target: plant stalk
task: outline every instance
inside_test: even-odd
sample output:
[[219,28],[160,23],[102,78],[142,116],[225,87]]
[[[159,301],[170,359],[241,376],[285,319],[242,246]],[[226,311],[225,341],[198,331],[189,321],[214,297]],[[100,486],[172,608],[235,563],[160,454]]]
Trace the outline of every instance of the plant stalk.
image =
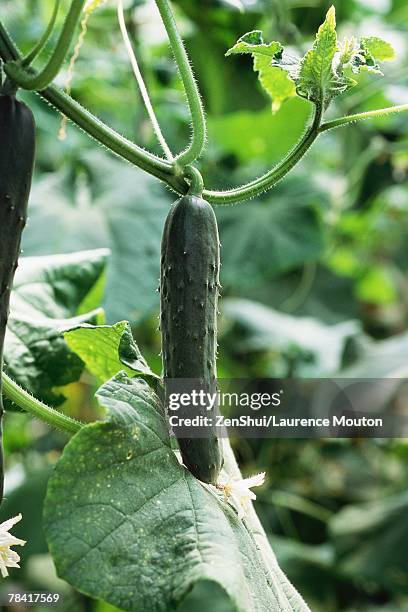
[[54,8],[49,22],[46,29],[37,44],[33,48],[23,59],[21,63],[22,67],[28,67],[35,59],[39,54],[47,42],[54,28],[60,5],[60,0],[55,0]]
[[33,74],[28,73],[16,62],[6,63],[3,68],[8,77],[17,83],[18,86],[28,90],[35,90],[40,91],[46,88],[52,82],[59,72],[64,62],[70,47],[82,12],[85,4],[85,0],[72,0],[71,5],[55,48],[47,64],[40,72]]
[[262,176],[242,186],[225,191],[221,191],[203,190],[203,197],[210,202],[216,204],[230,204],[255,197],[275,186],[304,156],[318,136],[322,113],[322,108],[316,105],[313,121],[311,126],[299,142],[279,164]]
[[191,165],[185,167],[184,171],[184,175],[189,182],[189,188],[188,193],[197,197],[202,197],[203,189],[204,185],[202,176],[198,169]]
[[[178,194],[185,194],[188,190],[188,184],[182,176],[176,175],[175,170],[172,164],[146,151],[142,148],[126,139],[101,121],[72,98],[55,86],[51,85],[39,92],[42,97],[89,135],[112,152],[163,181]],[[18,50],[2,24],[0,22],[0,56],[6,62],[22,59]]]
[[377,109],[338,118],[324,123],[320,126],[319,131],[321,133],[325,131],[339,127],[342,127],[354,122],[371,118],[381,117],[406,111],[408,111],[408,103],[403,105],[398,105],[381,109]]
[[21,387],[6,374],[2,372],[3,394],[22,409],[53,427],[60,429],[72,435],[78,432],[84,424],[48,406],[34,397]]
[[173,155],[162,132],[152,104],[142,75],[128,33],[124,16],[123,4],[122,0],[118,0],[117,10],[118,20],[122,36],[129,59],[147,112],[149,116],[153,129],[167,159],[171,162],[174,160]]
[[180,35],[172,12],[168,0],[155,0],[166,30],[172,50],[184,87],[192,119],[192,139],[188,147],[181,153],[176,158],[179,165],[184,166],[194,162],[201,154],[205,145],[206,135],[206,126],[204,110],[198,89],[183,42]]

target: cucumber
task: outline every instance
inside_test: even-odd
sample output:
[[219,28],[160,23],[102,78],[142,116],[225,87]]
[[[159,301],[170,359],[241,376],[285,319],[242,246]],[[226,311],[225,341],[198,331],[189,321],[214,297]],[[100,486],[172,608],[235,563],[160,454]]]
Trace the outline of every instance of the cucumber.
[[[163,370],[166,400],[175,379],[184,379],[187,392],[191,378],[194,386],[211,393],[216,392],[217,310],[219,290],[220,247],[216,217],[210,204],[198,196],[188,195],[181,198],[172,205],[166,220],[162,238],[160,291],[161,297],[161,321]],[[215,421],[212,428],[206,431],[208,438],[191,438],[177,437],[184,464],[200,481],[215,484],[223,463],[221,443],[216,434]],[[185,406],[178,409],[178,417],[192,416],[191,407]],[[197,414],[208,415],[204,406]],[[216,413],[216,409],[212,413],[213,421]]]
[[[9,312],[9,304],[12,285],[20,251],[21,235],[26,222],[27,214],[27,205],[31,184],[35,151],[35,124],[31,110],[23,103],[17,100],[14,95],[0,94],[0,437],[2,432],[2,426],[3,408],[1,390],[1,376],[3,365],[4,340]],[[0,502],[3,497],[3,479],[4,475],[2,446],[0,442]]]

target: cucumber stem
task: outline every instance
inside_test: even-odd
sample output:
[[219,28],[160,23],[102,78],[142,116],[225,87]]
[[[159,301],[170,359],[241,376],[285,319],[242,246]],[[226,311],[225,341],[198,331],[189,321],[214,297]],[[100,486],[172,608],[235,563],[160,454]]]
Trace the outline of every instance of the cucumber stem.
[[184,175],[189,183],[189,187],[188,194],[200,197],[202,196],[204,185],[202,176],[198,169],[191,165],[189,165],[184,168]]

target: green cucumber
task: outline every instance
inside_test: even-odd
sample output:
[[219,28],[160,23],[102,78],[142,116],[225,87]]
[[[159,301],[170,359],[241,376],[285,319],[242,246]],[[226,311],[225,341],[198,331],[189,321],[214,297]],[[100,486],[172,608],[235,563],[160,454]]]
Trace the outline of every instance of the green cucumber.
[[[166,399],[172,386],[170,382],[176,379],[185,379],[188,388],[188,380],[193,379],[205,392],[216,393],[217,311],[219,290],[220,246],[216,218],[211,205],[200,197],[188,195],[181,198],[173,204],[167,217],[162,238],[160,291],[161,295],[161,320],[163,369]],[[191,438],[177,437],[184,464],[196,477],[204,482],[215,484],[223,463],[221,440],[216,436],[215,421],[213,427],[207,430],[208,438]],[[178,417],[191,416],[191,407],[179,407]],[[201,410],[202,417],[208,415],[204,406]]]
[[[28,198],[30,190],[34,163],[35,145],[35,124],[31,110],[23,103],[17,100],[14,95],[0,94],[0,437],[2,429],[3,408],[1,390],[1,376],[3,365],[4,340],[9,312],[9,304],[12,285],[19,258],[22,231],[26,223]],[[0,438],[0,502],[3,496],[3,479],[4,475],[3,460],[3,452]]]

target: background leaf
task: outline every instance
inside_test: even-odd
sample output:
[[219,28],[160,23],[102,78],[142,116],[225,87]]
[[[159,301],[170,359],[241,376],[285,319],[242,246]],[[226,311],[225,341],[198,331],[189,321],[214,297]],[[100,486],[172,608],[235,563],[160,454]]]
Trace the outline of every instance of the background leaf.
[[223,284],[242,288],[257,284],[261,279],[271,277],[317,259],[324,249],[318,213],[313,204],[319,200],[318,190],[305,180],[292,180],[285,185],[276,189],[264,199],[252,201],[250,209],[244,205],[237,206],[232,210],[220,210],[216,212],[220,222],[220,231],[223,263],[221,277]]
[[231,332],[234,337],[234,350],[239,353],[262,351],[269,351],[279,363],[279,356],[286,356],[289,371],[269,373],[273,376],[291,376],[296,375],[302,377],[328,376],[340,369],[343,359],[348,339],[359,333],[359,327],[357,322],[349,321],[335,325],[327,326],[315,319],[311,318],[296,317],[284,314],[256,303],[241,299],[225,299],[222,303],[222,311],[230,325],[236,326]]
[[270,108],[260,110],[256,112],[246,111],[240,111],[226,115],[209,117],[209,138],[226,152],[235,156],[242,164],[254,163],[254,160],[259,160],[263,163],[275,163],[285,156],[301,137],[310,114],[310,104],[299,98],[293,98],[280,108],[278,113],[271,115]]
[[5,342],[5,366],[9,375],[36,396],[55,405],[64,400],[64,396],[54,392],[53,388],[63,386],[79,379],[83,368],[83,362],[67,347],[61,332],[63,328],[84,322],[98,323],[103,321],[103,313],[96,301],[89,299],[87,304],[94,309],[79,315],[79,311],[83,302],[104,275],[108,254],[107,250],[96,250],[67,255],[25,258],[21,259],[14,281],[10,310],[11,314],[8,323]]
[[[407,593],[406,577],[408,572],[408,558],[403,552],[408,544],[408,526],[406,520],[408,509],[408,496],[405,492],[366,505],[346,507],[331,520],[330,527],[341,559],[340,566],[340,571],[352,576],[356,581],[373,580],[381,584],[386,588],[391,588]],[[364,537],[364,544],[356,548],[354,543]]]
[[[158,302],[155,290],[158,283],[160,242],[162,227],[170,201],[160,184],[150,176],[101,152],[96,152],[84,154],[75,176],[63,172],[44,177],[32,190],[30,223],[24,236],[24,250],[30,254],[61,253],[75,251],[82,248],[108,247],[111,251],[104,304],[109,322],[125,319],[139,320],[146,316]],[[39,239],[42,231],[48,233],[50,239],[46,241]]]

